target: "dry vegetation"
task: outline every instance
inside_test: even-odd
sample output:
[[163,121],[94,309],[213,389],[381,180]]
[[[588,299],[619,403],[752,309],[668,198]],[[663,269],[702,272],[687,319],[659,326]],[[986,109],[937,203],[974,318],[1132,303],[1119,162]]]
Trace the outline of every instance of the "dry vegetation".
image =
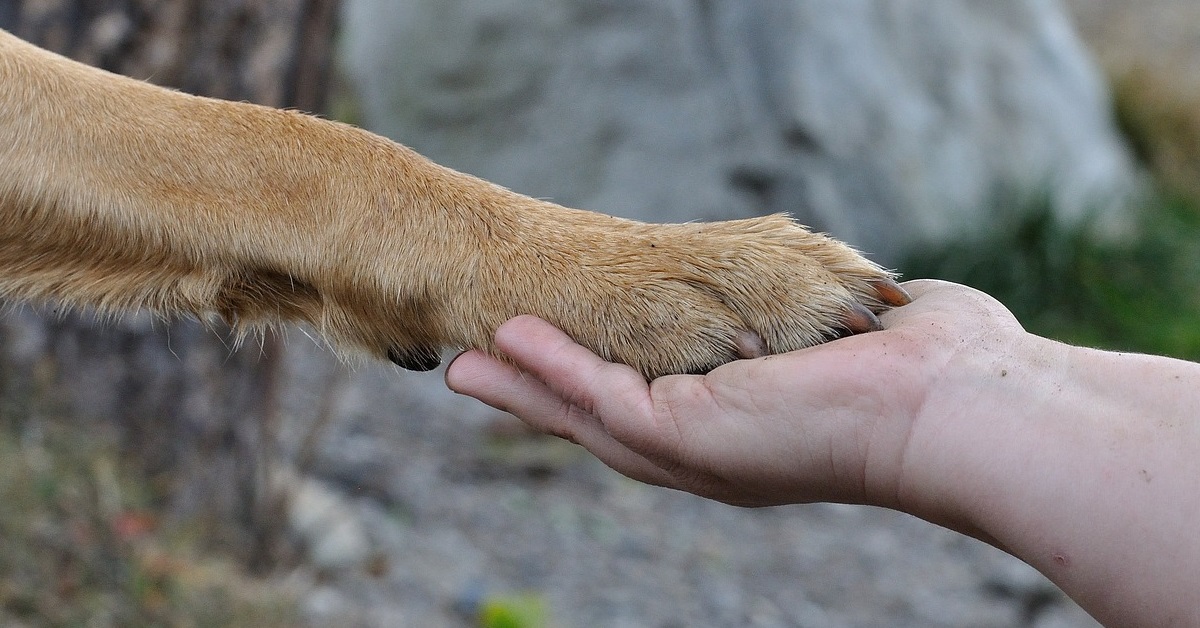
[[1200,199],[1200,90],[1185,89],[1165,74],[1138,66],[1113,76],[1113,91],[1117,121],[1129,140],[1132,149],[1140,160],[1147,165],[1165,187],[1179,193]]
[[1095,53],[1111,80],[1118,119],[1136,153],[1167,186],[1200,197],[1200,4],[1190,0],[1149,0],[1133,3],[1116,0],[1070,0],[1068,4],[1086,41]]
[[116,440],[100,425],[82,426],[57,416],[52,403],[37,398],[37,391],[21,387],[21,378],[8,377],[0,410],[0,536],[0,622],[4,626],[293,626],[295,594],[284,585],[252,578],[232,558],[204,551],[199,536],[183,526],[166,524],[156,511],[153,485],[123,463]]

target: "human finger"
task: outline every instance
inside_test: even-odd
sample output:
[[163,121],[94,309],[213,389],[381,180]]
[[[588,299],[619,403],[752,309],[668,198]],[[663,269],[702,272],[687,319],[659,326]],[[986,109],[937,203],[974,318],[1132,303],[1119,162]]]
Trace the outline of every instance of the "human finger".
[[596,417],[565,400],[533,375],[523,372],[516,367],[479,351],[468,351],[455,358],[446,370],[446,383],[451,390],[471,396],[493,407],[512,413],[538,431],[566,439],[582,446],[611,468],[629,477],[646,483],[673,486],[670,476],[660,468],[628,448],[612,437]]
[[650,386],[639,373],[630,367],[605,361],[544,320],[530,316],[519,316],[502,325],[495,336],[498,348],[517,362],[521,368],[538,378],[563,399],[600,420],[608,431],[626,446],[658,463],[668,462],[674,458],[675,441],[662,437],[656,405],[650,394]]

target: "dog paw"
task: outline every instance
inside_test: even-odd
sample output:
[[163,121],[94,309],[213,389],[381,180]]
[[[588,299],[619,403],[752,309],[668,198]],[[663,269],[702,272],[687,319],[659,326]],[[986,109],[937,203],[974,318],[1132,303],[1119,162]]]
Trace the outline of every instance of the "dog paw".
[[502,321],[519,314],[533,314],[548,320],[604,358],[630,365],[649,378],[675,373],[702,373],[733,360],[791,351],[852,334],[881,329],[876,313],[910,300],[889,272],[827,236],[809,232],[783,215],[727,222],[655,225],[571,212],[570,219],[550,230],[543,225],[518,240],[518,249],[493,258],[482,272],[485,289],[477,311],[496,316],[485,316],[483,344],[490,349],[491,334]]

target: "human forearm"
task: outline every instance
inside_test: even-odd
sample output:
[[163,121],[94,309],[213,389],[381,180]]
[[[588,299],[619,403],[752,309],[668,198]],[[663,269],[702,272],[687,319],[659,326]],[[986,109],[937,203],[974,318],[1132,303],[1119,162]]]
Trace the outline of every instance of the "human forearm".
[[965,403],[959,416],[943,416],[949,423],[921,418],[913,435],[920,443],[922,430],[945,427],[947,431],[937,437],[942,452],[914,452],[914,457],[944,465],[940,490],[923,490],[922,496],[945,495],[958,511],[940,514],[954,525],[994,542],[1041,570],[1101,621],[1110,625],[1196,625],[1200,614],[1191,598],[1200,579],[1200,540],[1184,532],[1200,515],[1200,494],[1196,491],[1200,468],[1200,365],[1158,357],[1100,352],[1028,337],[993,355],[993,363],[959,371],[955,377],[975,385],[972,394],[956,393]]

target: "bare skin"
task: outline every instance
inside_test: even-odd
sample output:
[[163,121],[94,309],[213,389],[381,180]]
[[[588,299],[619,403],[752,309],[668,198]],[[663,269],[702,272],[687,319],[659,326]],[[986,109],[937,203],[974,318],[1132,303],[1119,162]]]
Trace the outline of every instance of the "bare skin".
[[613,468],[629,477],[738,505],[757,506],[824,501],[877,505],[903,511],[994,544],[1038,568],[1102,623],[1117,626],[1200,626],[1200,608],[1193,596],[1200,579],[1200,538],[1192,529],[1200,511],[1200,365],[1161,357],[1114,353],[1069,346],[1028,334],[999,302],[966,287],[934,281],[905,283],[915,301],[880,316],[886,329],[787,354],[731,363],[702,376],[667,376],[648,382],[632,369],[603,361],[540,319],[519,316],[499,328],[495,341],[517,368],[474,350],[461,355],[446,372],[449,387],[519,416],[538,429],[580,443]]

